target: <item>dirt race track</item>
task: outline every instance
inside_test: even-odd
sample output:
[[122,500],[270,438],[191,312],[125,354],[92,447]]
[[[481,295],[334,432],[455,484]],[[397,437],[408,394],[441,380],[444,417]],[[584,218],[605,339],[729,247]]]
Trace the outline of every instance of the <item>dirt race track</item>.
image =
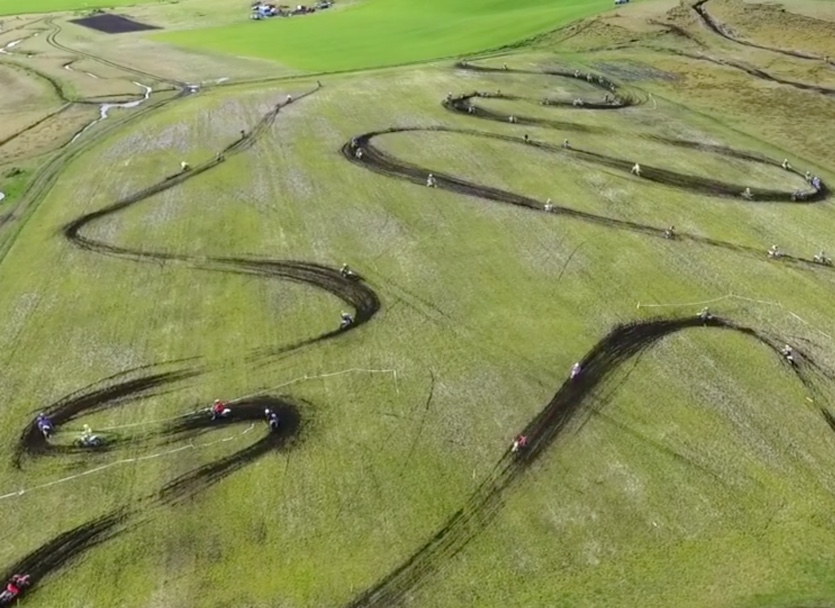
[[[739,333],[783,360],[789,373],[816,397],[835,381],[835,375],[803,351],[796,350],[793,366],[781,356],[782,337],[715,316],[707,319],[694,315],[658,319],[615,326],[579,359],[583,371],[577,379],[563,381],[552,398],[520,432],[528,437],[528,448],[515,454],[508,447],[476,490],[431,538],[398,566],[346,604],[346,608],[393,607],[403,601],[489,524],[502,505],[502,498],[526,470],[553,445],[570,421],[585,414],[592,395],[622,366],[675,332],[714,330]],[[206,412],[189,413],[128,440],[113,433],[99,452],[117,451],[128,444],[164,444],[230,425],[261,426],[263,437],[234,454],[192,470],[134,504],[66,532],[1,570],[5,580],[18,571],[30,573],[34,584],[24,592],[29,596],[78,556],[137,524],[154,506],[174,504],[205,489],[267,454],[290,449],[304,426],[304,406],[288,396],[256,395],[231,402],[232,418],[213,422]],[[329,293],[354,310],[354,323],[296,343],[259,349],[249,355],[252,361],[284,356],[360,328],[374,318],[382,304],[376,292],[360,278],[344,277],[337,269],[302,261],[235,257],[202,257],[132,249],[84,236],[86,227],[212,170],[230,156],[247,151],[272,127],[285,104],[301,102],[319,88],[275,106],[248,132],[222,150],[214,158],[68,223],[60,232],[69,245],[89,252],[136,262],[174,262],[195,271],[232,273],[304,283]],[[665,239],[665,228],[580,211],[558,201],[548,207],[526,196],[472,182],[441,171],[412,165],[375,148],[373,139],[404,131],[444,131],[467,137],[498,139],[512,145],[531,146],[545,154],[571,155],[587,163],[629,173],[634,161],[528,139],[460,128],[395,127],[358,135],[340,149],[343,158],[363,169],[426,188],[428,174],[434,174],[436,188],[495,203],[513,205],[529,212],[548,213],[557,221],[569,219]],[[104,379],[43,408],[57,427],[106,408],[141,407],[142,401],[210,371],[209,365],[199,356],[184,360],[151,364]],[[811,190],[800,172],[786,169],[786,190],[752,189],[752,201],[740,196],[747,184],[732,184],[645,165],[634,178],[723,200],[727,204],[812,204],[830,198],[827,186]],[[610,98],[583,100],[582,105],[570,100],[535,100],[543,106],[571,107],[577,111],[614,111],[644,102],[638,93],[620,92],[618,85],[602,76],[547,70],[549,76],[584,80]],[[13,454],[16,467],[25,468],[39,460],[86,449],[44,441],[34,421],[23,428]],[[525,98],[475,92],[448,97],[442,104],[450,112],[475,119],[510,122],[509,117],[478,106],[474,100],[491,97],[526,102]],[[780,167],[780,161],[749,152],[687,141],[652,137],[658,143]],[[766,252],[736,243],[679,233],[674,238],[723,249],[735,255],[762,260]],[[587,128],[574,123],[519,116],[513,122],[578,131]],[[776,262],[802,265],[816,272],[832,272],[833,266],[800,257],[785,256]],[[278,432],[268,432],[260,422],[265,406],[277,412],[282,423]],[[500,72],[507,71],[458,63],[454,69]],[[833,426],[831,413],[821,407],[821,423]],[[703,3],[695,9],[705,16]]]

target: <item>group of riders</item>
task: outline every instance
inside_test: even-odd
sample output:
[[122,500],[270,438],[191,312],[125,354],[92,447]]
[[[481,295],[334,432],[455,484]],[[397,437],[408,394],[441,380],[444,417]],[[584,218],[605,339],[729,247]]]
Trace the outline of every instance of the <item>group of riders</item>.
[[[81,447],[98,447],[103,445],[104,441],[102,437],[94,433],[89,425],[84,425],[79,437],[75,443]],[[35,422],[36,426],[45,439],[50,439],[54,433],[55,426],[49,416],[44,413],[39,413]],[[230,418],[232,414],[232,410],[227,403],[220,400],[215,400],[209,411],[212,420],[226,419]],[[276,431],[279,427],[279,422],[277,414],[272,409],[266,408],[264,412],[265,421],[272,431]]]
[[[357,280],[360,278],[358,274],[349,267],[348,264],[343,264],[340,270],[340,274],[344,279],[353,280]],[[354,324],[354,318],[350,313],[343,311],[341,314],[340,329],[346,329]]]
[[[807,171],[805,174],[805,181],[811,185],[815,192],[820,192],[823,186],[821,179]],[[809,193],[798,189],[793,192],[791,197],[793,201],[799,201],[808,199]],[[750,187],[746,187],[739,196],[747,200],[754,200],[755,196]],[[639,163],[635,163],[629,173],[641,178],[642,171]],[[790,171],[793,169],[786,158],[780,165],[785,169]],[[563,145],[564,148],[568,148],[568,141],[566,140]]]
[[[817,264],[831,266],[832,264],[832,259],[827,255],[825,251],[822,250],[813,256],[812,261]],[[778,259],[783,258],[786,254],[782,252],[778,246],[774,243],[767,251],[767,257],[771,259]],[[675,239],[678,233],[676,231],[675,226],[672,225],[664,230],[664,237],[668,239]],[[545,207],[545,211],[549,211],[550,199],[547,200]]]
[[[102,437],[94,433],[89,425],[84,425],[81,432],[75,442],[78,447],[87,447],[94,448],[103,445],[104,441]],[[55,427],[51,418],[46,413],[40,412],[36,418],[35,425],[38,430],[43,436],[45,440],[50,439],[55,431]]]
[[[223,401],[219,399],[215,400],[210,410],[211,420],[231,419],[233,412],[229,403]],[[280,423],[279,418],[276,412],[270,408],[265,408],[263,413],[265,422],[271,432],[277,432],[280,427]]]
[[[94,433],[89,425],[84,425],[82,431],[74,443],[80,447],[96,448],[103,445],[106,441],[99,435]],[[36,417],[35,426],[45,440],[49,440],[55,432],[55,426],[50,416],[42,412]],[[231,414],[230,408],[218,399],[210,409],[212,419],[225,418]],[[359,280],[359,275],[346,264],[343,264],[339,271],[341,277],[350,280]],[[354,324],[354,317],[348,312],[341,312],[340,329],[345,329]],[[278,417],[270,410],[265,410],[265,418],[271,429],[278,429]]]
[[[30,585],[31,579],[30,574],[13,574],[0,593],[0,606],[11,605],[20,595],[22,591]],[[212,421],[232,416],[232,410],[227,403],[216,399],[210,410]],[[48,416],[44,413],[40,413],[36,419],[36,425],[45,438],[50,438],[54,431],[54,426]],[[276,412],[270,408],[264,408],[264,420],[271,432],[278,432],[280,428],[280,421]],[[95,441],[96,436],[92,433],[89,426],[85,425],[83,434],[87,435],[87,441]]]
[[[790,345],[786,344],[780,349],[781,356],[795,369],[798,365],[794,350]],[[513,441],[510,449],[511,453],[518,453],[524,450],[528,445],[528,436],[520,433]],[[581,376],[583,372],[583,368],[579,362],[575,362],[571,368],[569,374],[569,382],[576,382]],[[714,319],[713,315],[706,306],[698,313],[697,317],[705,324]]]
[[[829,266],[832,265],[832,259],[822,250],[813,256],[813,263]],[[779,259],[785,257],[786,254],[780,250],[780,249],[775,243],[767,250],[767,256],[772,259]]]
[[[518,453],[528,447],[528,437],[520,433],[513,441],[510,449],[511,453]],[[582,373],[583,369],[580,362],[575,362],[572,366],[569,373],[569,381],[574,382],[578,380]]]

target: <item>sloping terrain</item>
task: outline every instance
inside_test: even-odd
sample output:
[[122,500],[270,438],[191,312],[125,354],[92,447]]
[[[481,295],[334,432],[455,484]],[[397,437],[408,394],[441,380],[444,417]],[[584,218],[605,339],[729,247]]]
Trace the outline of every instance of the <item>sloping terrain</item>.
[[[828,23],[762,6],[709,0],[678,5],[642,3],[535,37],[521,47],[434,65],[340,75],[243,77],[207,56],[155,69],[158,47],[144,39],[111,56],[57,17],[46,17],[0,60],[0,72],[17,85],[14,105],[32,109],[0,144],[0,158],[24,167],[4,208],[0,253],[3,387],[7,398],[0,504],[7,528],[0,553],[3,575],[31,574],[19,605],[59,605],[82,588],[93,605],[244,606],[811,606],[835,601],[833,502],[833,263],[831,107],[835,89],[823,51]],[[540,4],[515,11],[495,2],[495,16],[524,29],[552,9]],[[337,57],[347,67],[364,67],[374,44],[393,47],[399,29],[362,39],[362,52]],[[784,38],[767,33],[781,21],[804,31]],[[100,437],[95,447],[78,442],[85,423]],[[33,417],[40,411],[51,420],[45,436]],[[141,8],[166,20],[171,6]],[[216,398],[229,412],[213,417],[208,409]],[[56,102],[67,108],[40,119]],[[495,38],[473,35],[483,49]],[[453,52],[442,39],[432,52]]]

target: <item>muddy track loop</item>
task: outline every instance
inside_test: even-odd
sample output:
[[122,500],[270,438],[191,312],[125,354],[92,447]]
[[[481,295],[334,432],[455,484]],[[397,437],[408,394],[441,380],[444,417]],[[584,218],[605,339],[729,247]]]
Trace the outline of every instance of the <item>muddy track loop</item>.
[[[353,163],[380,174],[418,184],[425,184],[429,173],[433,174],[437,188],[469,196],[579,220],[611,228],[664,238],[666,227],[613,218],[575,209],[555,201],[547,211],[542,202],[523,195],[483,185],[431,168],[420,167],[393,156],[373,145],[373,139],[389,134],[412,132],[442,132],[502,141],[510,144],[530,147],[549,154],[572,156],[590,164],[602,166],[628,174],[635,161],[601,154],[575,147],[565,148],[541,141],[477,130],[446,127],[395,127],[358,135],[340,149],[343,157]],[[742,184],[730,184],[708,178],[683,174],[642,163],[640,180],[714,197],[743,200],[740,195],[747,186]],[[578,79],[615,94],[614,101],[608,102],[618,108],[626,108],[641,102],[638,96],[618,92],[616,85],[603,77],[560,71],[533,72],[528,70],[504,70],[460,64],[456,68],[484,72],[539,74]],[[650,135],[633,135],[666,145],[725,156],[782,169],[779,161],[758,154],[725,147]],[[472,100],[487,98],[514,98],[500,93],[475,92],[448,97],[441,103],[447,110],[467,116],[509,124],[509,116],[477,106]],[[754,200],[747,204],[781,203],[788,204],[812,204],[828,199],[830,193],[825,183],[819,191],[808,188],[792,192],[751,188]],[[680,232],[677,239],[717,247],[762,259],[766,256],[763,248]],[[570,131],[613,133],[607,129],[569,122],[519,116],[514,116],[516,125],[533,125]],[[832,267],[817,264],[813,259],[786,255],[785,261],[827,271]],[[786,170],[798,184],[803,183],[803,176],[798,170]],[[587,106],[575,106],[569,102],[572,110],[585,111]]]
[[[546,452],[573,421],[586,415],[592,399],[617,370],[670,335],[695,328],[711,328],[739,333],[782,358],[780,348],[783,341],[772,335],[720,318],[703,319],[695,316],[660,319],[618,325],[587,352],[580,362],[582,373],[578,379],[564,381],[552,399],[521,432],[528,437],[528,448],[518,453],[506,450],[488,475],[467,500],[423,545],[391,571],[348,603],[344,608],[387,608],[405,603],[417,589],[435,575],[476,536],[485,529],[502,506],[502,496],[511,489],[528,467]],[[471,137],[487,137],[521,145],[534,145],[550,152],[564,151],[551,145],[498,134],[446,127],[424,128],[405,127],[367,133],[357,136],[343,146],[340,152],[347,160],[364,168],[390,177],[406,180],[425,187],[429,170],[389,156],[371,144],[372,139],[383,134],[422,131],[446,132]],[[460,194],[543,212],[542,204],[525,196],[482,185],[437,171],[435,187]],[[833,374],[814,361],[808,354],[795,352],[801,364],[794,366],[786,365],[787,370],[811,392],[821,395],[821,384],[832,384]],[[663,236],[663,229],[642,224],[598,216],[557,205],[551,212],[613,228],[634,231],[653,236]],[[474,107],[470,100],[481,97],[514,98],[497,94],[474,93],[448,97],[442,104],[449,110],[475,117],[508,122],[507,117]],[[723,196],[726,185],[669,173],[656,173],[659,182],[695,189],[708,188],[705,194]],[[712,147],[714,152],[771,164],[779,164],[760,156],[725,148]],[[749,247],[686,235],[689,239],[735,251],[755,252]],[[551,122],[518,117],[516,123],[552,126]],[[632,163],[604,157],[605,166],[629,167]],[[705,148],[692,142],[661,140],[671,145]],[[459,64],[458,68],[486,71],[510,71]],[[820,408],[825,423],[833,425],[828,409]],[[784,195],[775,192],[771,200],[786,201]],[[578,77],[571,73],[548,72],[563,77]],[[601,79],[598,84],[613,91],[608,81]],[[631,105],[625,96],[621,98],[621,108]]]

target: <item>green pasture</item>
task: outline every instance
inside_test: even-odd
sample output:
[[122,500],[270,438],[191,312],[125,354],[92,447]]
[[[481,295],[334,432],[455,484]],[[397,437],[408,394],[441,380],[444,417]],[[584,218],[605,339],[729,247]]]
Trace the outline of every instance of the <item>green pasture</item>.
[[335,7],[311,16],[249,21],[247,7],[242,7],[238,23],[209,28],[174,30],[152,35],[152,39],[203,51],[274,60],[289,67],[312,71],[336,71],[405,64],[471,53],[503,46],[559,27],[567,23],[611,8],[610,0],[476,0],[472,1],[452,0],[368,0],[343,8],[337,3]]
[[146,4],[168,4],[172,0],[40,0],[4,0],[0,5],[0,16],[7,15],[17,15],[37,13],[49,13],[90,10],[100,8],[122,8]]
[[[72,422],[68,436],[85,423],[130,429],[192,411],[217,397],[231,399],[265,390],[300,400],[305,427],[294,449],[266,457],[175,508],[149,508],[141,524],[45,580],[26,605],[196,608],[341,606],[405,559],[466,501],[522,427],[547,403],[574,363],[615,324],[659,314],[695,314],[709,299],[714,312],[793,339],[826,362],[832,349],[829,275],[764,259],[771,242],[806,257],[830,239],[835,221],[827,206],[760,206],[694,195],[533,148],[455,134],[388,134],[374,144],[415,164],[593,213],[686,231],[762,249],[763,254],[739,254],[687,242],[672,242],[477,200],[379,176],[344,161],[337,150],[354,135],[391,126],[444,125],[560,143],[565,138],[586,149],[742,184],[752,181],[790,190],[800,184],[781,170],[674,148],[633,137],[635,132],[713,141],[803,162],[802,130],[787,122],[786,151],[739,132],[753,124],[731,109],[716,118],[701,112],[716,99],[678,83],[642,82],[655,101],[624,112],[587,112],[479,99],[493,109],[605,127],[612,133],[595,135],[481,121],[448,113],[439,104],[446,91],[499,89],[529,97],[595,95],[584,83],[534,76],[464,74],[444,65],[328,78],[322,91],[282,111],[268,138],[202,176],[90,227],[87,234],[122,246],[197,255],[253,255],[356,267],[381,296],[383,311],[369,325],[344,337],[256,365],[246,358],[254,349],[297,342],[337,326],[342,303],[302,285],[105,257],[74,249],[58,236],[60,225],[176,172],[180,162],[211,158],[279,99],[311,89],[311,81],[205,91],[109,134],[72,163],[24,227],[0,267],[1,390],[7,396],[0,445],[12,446],[32,412],[76,389],[125,369],[195,355],[205,357],[206,374],[172,392]],[[619,371],[591,400],[590,408],[510,492],[492,525],[414,594],[413,606],[611,606],[761,608],[835,599],[833,435],[804,389],[774,354],[738,335],[699,329],[674,336]],[[176,476],[247,446],[264,431],[235,427],[196,438],[193,449],[133,463],[0,500],[0,517],[15,524],[0,531],[0,564],[8,564],[69,528],[151,493]],[[528,35],[568,8],[531,4],[516,15],[532,17],[512,35],[485,32],[502,20],[485,5],[473,16],[439,3],[434,9],[474,26],[457,41],[423,19],[429,41],[418,41],[380,60],[390,64],[425,57],[435,41],[435,57]],[[142,444],[109,455],[39,460],[19,472],[0,460],[0,495],[69,477],[97,466],[164,451]],[[352,19],[406,15],[406,4],[368,6],[287,24],[246,24],[246,32],[299,25],[316,29]],[[335,56],[306,54],[309,70],[373,63],[371,46],[350,46],[346,28]],[[547,54],[502,58],[512,66],[546,65]],[[719,73],[729,92],[739,85],[731,74]],[[814,120],[816,106],[810,101],[801,120]]]
[[5,193],[5,199],[0,202],[0,205],[7,205],[18,197],[24,188],[29,172],[17,167],[7,167],[2,173],[2,177],[0,177],[0,192]]

